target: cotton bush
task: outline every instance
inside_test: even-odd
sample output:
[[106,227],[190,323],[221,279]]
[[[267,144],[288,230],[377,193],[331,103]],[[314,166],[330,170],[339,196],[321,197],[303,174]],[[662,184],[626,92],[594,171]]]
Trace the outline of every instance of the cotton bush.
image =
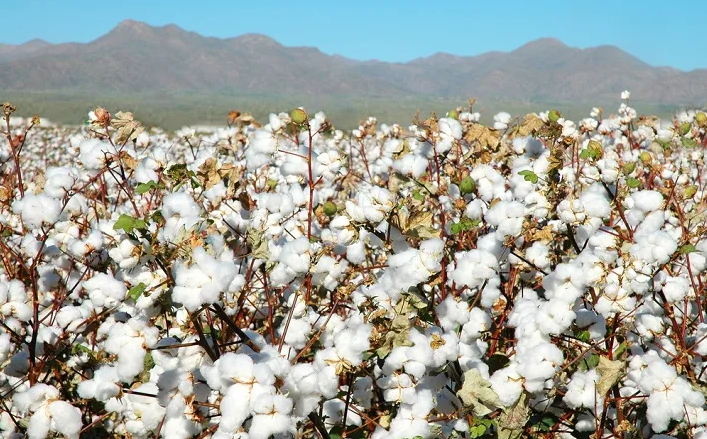
[[185,127],[172,134],[143,127],[131,114],[96,108],[84,127],[59,127],[38,119],[16,119],[12,104],[3,104],[0,194],[0,432],[3,438],[90,437],[260,439],[294,437],[404,439],[421,438],[707,437],[705,393],[707,245],[705,222],[707,119],[701,111],[685,110],[669,121],[637,114],[624,90],[616,115],[594,107],[588,117],[573,122],[552,109],[518,118],[501,111],[487,128],[471,105],[404,126],[382,124],[370,117],[349,133],[337,130],[324,113],[308,114],[304,108],[270,115],[262,126],[247,114],[231,113],[226,127]]

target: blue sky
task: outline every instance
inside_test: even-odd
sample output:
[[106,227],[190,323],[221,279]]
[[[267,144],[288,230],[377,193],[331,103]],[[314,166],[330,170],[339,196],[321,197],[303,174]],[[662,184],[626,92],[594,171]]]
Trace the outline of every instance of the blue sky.
[[388,0],[349,2],[345,1],[293,0],[285,1],[189,0],[5,0],[0,10],[3,16],[0,43],[18,44],[37,37],[52,42],[88,42],[107,32],[123,19],[131,18],[155,25],[174,24],[207,36],[230,37],[251,32],[267,34],[287,46],[315,46],[330,54],[336,53],[355,59],[376,59],[388,61],[404,61],[441,51],[461,55],[473,55],[492,50],[508,51],[538,37],[555,37],[572,46],[583,47],[610,44],[617,46],[653,65],[667,65],[685,70],[707,67],[707,39],[702,31],[707,11],[707,0],[666,1],[598,0],[580,2],[569,0],[446,1]]

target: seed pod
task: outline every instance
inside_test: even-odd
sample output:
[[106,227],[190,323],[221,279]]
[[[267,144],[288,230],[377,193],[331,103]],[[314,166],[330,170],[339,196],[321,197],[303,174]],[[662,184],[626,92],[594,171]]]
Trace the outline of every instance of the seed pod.
[[555,110],[551,110],[550,112],[549,110],[548,117],[549,121],[554,123],[558,121],[560,119],[561,115],[559,111]]
[[695,119],[697,123],[700,127],[704,127],[707,126],[707,116],[705,113],[701,112],[695,116]]
[[475,181],[470,177],[465,177],[460,183],[459,187],[462,194],[469,194],[475,191],[476,185]]
[[639,157],[644,166],[645,165],[650,165],[652,162],[652,157],[650,153],[646,151],[644,151],[640,153]]
[[623,165],[622,172],[625,174],[623,175],[628,175],[632,173],[635,169],[636,168],[636,164],[635,162],[631,162]]
[[291,111],[290,115],[293,123],[294,123],[299,125],[304,124],[307,119],[307,115],[305,111],[301,108],[297,108]]
[[447,114],[448,117],[453,119],[458,120],[459,116],[459,114],[457,110],[455,109],[451,109]]
[[330,217],[335,215],[337,212],[337,207],[333,202],[329,201],[326,201],[323,206],[323,210],[326,215]]

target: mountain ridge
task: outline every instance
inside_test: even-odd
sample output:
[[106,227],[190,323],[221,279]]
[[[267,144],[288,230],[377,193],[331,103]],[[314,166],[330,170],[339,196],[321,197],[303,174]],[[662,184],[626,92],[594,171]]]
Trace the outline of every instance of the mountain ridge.
[[299,94],[321,96],[395,98],[418,97],[463,98],[472,97],[500,99],[587,102],[597,99],[616,99],[623,89],[631,90],[635,99],[652,103],[678,105],[707,103],[707,69],[683,71],[671,67],[653,66],[611,44],[585,48],[572,47],[555,38],[547,37],[531,41],[511,51],[492,51],[473,56],[462,56],[440,51],[428,56],[397,63],[374,60],[362,61],[325,53],[314,47],[302,46],[285,46],[267,35],[252,33],[226,38],[207,37],[172,24],[157,26],[134,20],[124,20],[104,35],[87,43],[68,43],[52,44],[38,39],[18,45],[0,45],[0,83],[5,90],[22,91],[52,91],[75,90],[117,93],[172,92],[270,94],[288,96]]

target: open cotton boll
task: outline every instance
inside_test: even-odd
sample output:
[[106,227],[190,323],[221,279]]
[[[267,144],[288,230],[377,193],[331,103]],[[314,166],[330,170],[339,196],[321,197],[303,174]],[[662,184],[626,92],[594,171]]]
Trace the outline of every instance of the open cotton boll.
[[192,257],[194,264],[188,267],[182,262],[176,263],[172,268],[175,285],[172,295],[173,300],[184,305],[187,310],[193,311],[203,304],[212,304],[219,300],[221,294],[228,290],[237,273],[237,268],[232,262],[220,261],[212,256],[202,247],[198,247],[193,250]]
[[644,394],[649,395],[647,402],[647,418],[655,432],[661,432],[667,429],[669,422],[673,419],[679,421],[683,420],[685,416],[684,406],[701,407],[705,405],[705,398],[700,392],[693,390],[691,385],[685,378],[678,376],[674,368],[668,365],[660,359],[655,358],[650,361],[642,371],[638,383],[638,387]]
[[76,181],[76,177],[74,169],[66,167],[50,167],[45,174],[44,193],[52,198],[61,199],[70,191]]
[[677,244],[673,238],[664,231],[657,231],[653,233],[646,233],[634,235],[634,239],[635,243],[630,248],[631,255],[648,264],[663,264],[669,261],[671,256],[677,249]]
[[263,394],[254,399],[251,404],[253,416],[248,433],[250,439],[268,439],[273,435],[277,436],[292,430],[290,414],[293,407],[292,400],[282,395]]
[[586,372],[582,372],[578,371],[573,374],[571,379],[567,386],[567,390],[563,399],[570,407],[575,409],[582,408],[588,408],[597,412],[601,411],[604,397],[597,393],[596,386],[601,377],[595,368]]
[[643,190],[632,193],[626,203],[632,209],[637,209],[645,213],[654,211],[660,209],[663,203],[663,196],[660,192],[653,190]]
[[92,171],[97,171],[102,169],[106,164],[106,159],[109,158],[116,153],[115,148],[108,143],[95,138],[86,140],[85,140],[79,144],[80,151],[79,160],[85,169]]
[[26,391],[14,395],[14,404],[21,411],[34,413],[30,418],[27,432],[29,439],[44,439],[52,431],[59,433],[70,439],[78,439],[82,425],[81,416],[81,411],[67,402],[59,400],[59,392],[55,387],[42,384],[37,384]]
[[292,241],[285,243],[277,259],[278,263],[271,273],[271,278],[274,286],[283,286],[290,282],[299,276],[306,274],[310,268],[310,244],[306,237],[300,237]]
[[49,411],[51,415],[51,424],[50,429],[65,436],[68,439],[78,438],[82,427],[81,412],[79,409],[64,401],[59,401],[50,402],[49,407]]
[[463,252],[457,252],[454,257],[455,261],[454,264],[450,264],[447,269],[450,281],[455,282],[459,285],[464,285],[471,289],[478,288],[482,286],[487,281],[497,276],[499,268],[498,261],[494,255],[487,251],[476,249]]
[[484,218],[488,224],[495,226],[500,239],[509,236],[516,236],[520,234],[522,230],[522,226],[525,219],[525,209],[522,203],[515,201],[499,201],[484,214]]
[[120,394],[121,389],[118,384],[120,380],[117,369],[113,366],[104,365],[95,371],[92,378],[81,382],[78,386],[78,393],[80,397],[87,399],[95,399],[99,401],[104,402]]
[[56,199],[44,194],[40,194],[36,195],[27,193],[24,197],[11,203],[13,212],[21,216],[24,225],[31,229],[37,229],[44,225],[50,225],[54,223],[59,219],[61,212],[61,203]]
[[263,129],[255,132],[245,152],[245,157],[248,171],[253,171],[269,163],[273,155],[277,150],[277,140],[271,131]]
[[500,112],[493,116],[494,122],[494,126],[493,124],[494,129],[499,130],[505,130],[512,119],[512,117],[509,113],[505,112]]
[[83,283],[83,289],[87,291],[89,297],[92,303],[96,308],[101,309],[104,307],[111,307],[115,306],[124,300],[127,294],[127,289],[124,283],[117,280],[111,275],[100,273],[96,273],[95,275]]

